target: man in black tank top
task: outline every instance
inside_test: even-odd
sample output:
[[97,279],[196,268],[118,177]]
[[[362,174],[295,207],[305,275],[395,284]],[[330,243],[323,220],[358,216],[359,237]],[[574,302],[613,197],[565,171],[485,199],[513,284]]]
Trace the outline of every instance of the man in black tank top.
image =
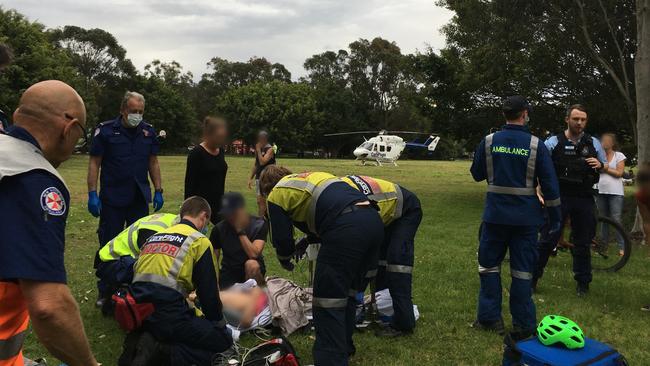
[[255,163],[251,171],[248,183],[248,188],[251,189],[254,183],[257,199],[258,211],[258,215],[263,218],[266,214],[266,199],[260,194],[259,185],[259,177],[266,167],[276,164],[274,147],[269,142],[269,133],[263,130],[258,133],[257,141],[255,147]]

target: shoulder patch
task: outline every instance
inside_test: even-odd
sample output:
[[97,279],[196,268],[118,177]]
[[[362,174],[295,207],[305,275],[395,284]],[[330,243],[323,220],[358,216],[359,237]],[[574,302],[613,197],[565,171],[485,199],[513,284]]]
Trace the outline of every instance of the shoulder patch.
[[66,211],[66,203],[64,197],[60,191],[55,187],[49,187],[44,190],[41,194],[40,199],[41,206],[44,211],[51,215],[55,216],[59,216],[63,215]]

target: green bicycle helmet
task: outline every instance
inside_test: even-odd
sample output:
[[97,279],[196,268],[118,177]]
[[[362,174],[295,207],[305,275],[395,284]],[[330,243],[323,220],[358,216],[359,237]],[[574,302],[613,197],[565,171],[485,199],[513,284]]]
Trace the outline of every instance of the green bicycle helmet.
[[558,315],[548,315],[542,319],[537,328],[537,336],[540,342],[546,346],[551,346],[559,344],[563,345],[569,349],[577,349],[585,347],[585,338],[583,333],[579,326],[576,323],[569,319]]

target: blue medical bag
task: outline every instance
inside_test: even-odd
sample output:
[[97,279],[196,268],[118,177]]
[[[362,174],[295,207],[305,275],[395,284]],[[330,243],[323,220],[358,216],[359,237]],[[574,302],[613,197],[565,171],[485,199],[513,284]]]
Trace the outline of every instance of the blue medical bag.
[[628,364],[624,357],[620,353],[610,346],[592,339],[585,338],[585,347],[580,349],[572,350],[559,346],[545,346],[535,337],[529,338],[515,342],[506,335],[503,366],[627,366]]

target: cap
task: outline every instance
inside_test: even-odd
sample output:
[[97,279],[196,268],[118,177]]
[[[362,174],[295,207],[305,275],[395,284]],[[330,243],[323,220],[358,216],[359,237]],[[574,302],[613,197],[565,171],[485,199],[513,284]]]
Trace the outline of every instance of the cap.
[[245,201],[243,195],[237,192],[226,192],[222,198],[222,203],[221,208],[218,214],[222,216],[227,216],[233,213],[237,210],[241,208],[245,207]]
[[510,96],[505,99],[502,106],[502,110],[504,113],[513,112],[520,112],[526,110],[530,113],[532,111],[532,107],[528,101],[524,97],[519,95]]

